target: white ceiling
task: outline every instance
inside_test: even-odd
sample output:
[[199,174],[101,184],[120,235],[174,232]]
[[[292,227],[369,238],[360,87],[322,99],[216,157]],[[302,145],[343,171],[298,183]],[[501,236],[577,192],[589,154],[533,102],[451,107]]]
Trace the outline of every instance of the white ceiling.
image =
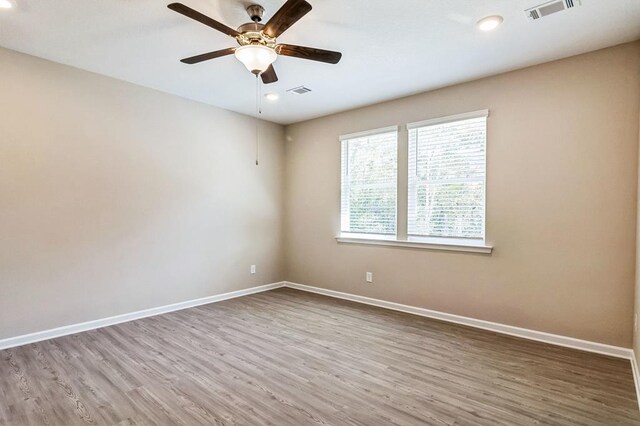
[[[264,101],[263,119],[286,124],[581,53],[640,38],[640,0],[582,0],[582,6],[531,23],[523,10],[545,0],[309,0],[314,9],[278,39],[282,42],[342,51],[344,59],[336,66],[280,56],[275,64],[280,82],[264,87],[265,91],[281,93],[281,99],[274,103]],[[186,65],[179,62],[181,58],[236,45],[233,39],[167,9],[168,0],[15,0],[19,7],[12,10],[0,10],[0,46],[37,56],[246,114],[255,114],[255,79],[232,55],[196,65]],[[245,0],[180,0],[185,4],[235,28],[248,20],[244,7],[253,2]],[[479,18],[495,14],[504,15],[505,23],[494,32],[482,34],[474,25]],[[266,8],[266,20],[283,4],[285,0],[255,0]],[[285,94],[286,89],[306,84],[313,92],[300,96]]]

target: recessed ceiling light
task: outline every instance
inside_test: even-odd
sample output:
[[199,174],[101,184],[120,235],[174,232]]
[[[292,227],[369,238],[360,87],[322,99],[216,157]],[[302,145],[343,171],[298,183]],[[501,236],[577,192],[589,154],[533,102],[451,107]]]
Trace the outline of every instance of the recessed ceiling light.
[[14,7],[14,2],[11,0],[0,0],[0,9],[10,9]]
[[276,93],[267,93],[266,95],[265,93],[265,98],[270,101],[275,101],[279,99],[279,95]]
[[485,31],[490,31],[496,29],[503,21],[503,17],[498,15],[489,16],[482,19],[477,22],[477,26],[480,30]]

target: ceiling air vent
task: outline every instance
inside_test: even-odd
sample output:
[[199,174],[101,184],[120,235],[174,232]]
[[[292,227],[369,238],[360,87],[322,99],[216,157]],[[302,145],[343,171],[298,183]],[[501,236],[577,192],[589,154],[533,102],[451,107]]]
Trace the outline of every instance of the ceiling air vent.
[[300,86],[298,87],[297,87],[287,90],[288,93],[299,95],[305,94],[312,91],[308,88],[304,86]]
[[526,15],[532,20],[537,20],[555,13],[563,11],[581,5],[581,0],[552,0],[539,5],[529,9],[525,10]]

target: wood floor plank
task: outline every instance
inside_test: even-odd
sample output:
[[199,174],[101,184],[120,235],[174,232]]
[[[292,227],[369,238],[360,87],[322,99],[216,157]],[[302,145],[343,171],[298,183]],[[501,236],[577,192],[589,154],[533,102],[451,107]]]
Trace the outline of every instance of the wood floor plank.
[[189,309],[11,349],[0,351],[0,425],[81,425],[196,424],[219,425],[415,425],[502,425],[527,424],[580,425],[640,424],[631,367],[628,361],[568,349],[289,289],[277,290]]

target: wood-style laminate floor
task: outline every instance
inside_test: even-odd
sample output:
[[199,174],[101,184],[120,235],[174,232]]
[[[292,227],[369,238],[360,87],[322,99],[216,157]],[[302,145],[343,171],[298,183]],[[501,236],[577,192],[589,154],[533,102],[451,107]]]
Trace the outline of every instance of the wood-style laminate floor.
[[140,424],[343,425],[409,425],[424,424],[515,425],[528,424],[589,425],[640,424],[630,362],[534,342],[288,289],[272,291],[28,345],[0,352],[0,424]]

